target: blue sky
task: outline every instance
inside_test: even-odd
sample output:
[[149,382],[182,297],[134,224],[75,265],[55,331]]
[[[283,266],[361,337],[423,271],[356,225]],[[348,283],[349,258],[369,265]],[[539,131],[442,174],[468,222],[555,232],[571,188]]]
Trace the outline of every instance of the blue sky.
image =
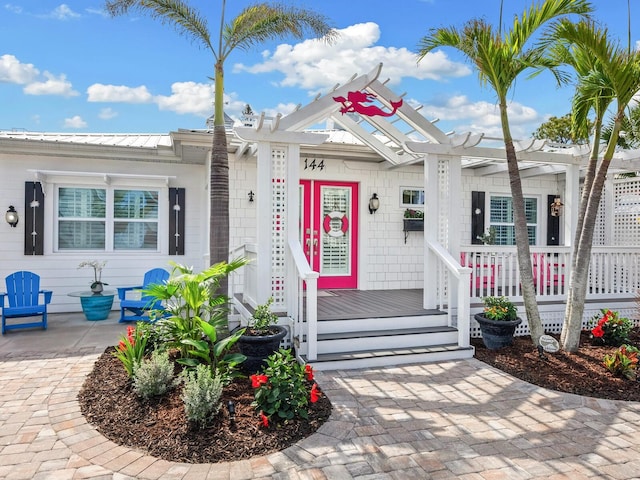
[[[166,133],[180,128],[201,129],[213,109],[212,56],[158,21],[135,13],[116,18],[107,17],[101,0],[69,0],[65,3],[49,0],[9,0],[0,6],[0,129],[56,132],[123,132]],[[500,129],[492,91],[481,87],[472,68],[452,49],[435,52],[417,66],[414,55],[419,41],[431,28],[462,24],[470,18],[482,17],[497,25],[501,0],[323,0],[292,0],[287,3],[308,7],[326,15],[340,32],[340,39],[334,46],[311,40],[298,42],[290,39],[260,46],[250,51],[235,51],[226,63],[226,112],[236,119],[247,102],[257,112],[288,114],[297,104],[305,105],[319,93],[326,94],[336,83],[346,83],[353,74],[369,73],[381,61],[384,65],[381,76],[390,88],[415,105],[424,105],[421,111],[428,119],[439,118],[438,126],[445,131],[475,131],[498,137]],[[513,93],[510,113],[514,137],[527,138],[548,116],[568,113],[572,87],[557,88],[549,75],[544,74],[532,80],[520,79]],[[594,0],[595,14],[626,47],[627,39],[627,0]],[[210,30],[217,33],[220,0],[194,0],[190,2],[208,17]],[[504,0],[503,23],[508,26],[514,16],[530,6],[531,0]],[[632,43],[636,48],[640,39],[640,1],[632,0]],[[228,18],[250,2],[235,0],[228,2]]]

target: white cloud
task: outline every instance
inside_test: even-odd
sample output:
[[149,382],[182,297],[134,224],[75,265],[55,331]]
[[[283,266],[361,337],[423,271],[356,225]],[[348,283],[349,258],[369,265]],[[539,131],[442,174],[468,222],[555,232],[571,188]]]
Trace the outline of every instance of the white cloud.
[[76,129],[83,128],[87,127],[87,123],[78,115],[77,115],[70,118],[66,118],[64,121],[64,128],[74,128]]
[[73,90],[71,83],[67,80],[65,75],[61,74],[58,78],[50,73],[45,71],[43,75],[47,78],[44,82],[33,82],[25,86],[24,89],[25,94],[34,95],[58,95],[66,97],[70,97],[80,95],[77,91]]
[[46,16],[59,20],[66,20],[74,18],[78,18],[82,16],[81,15],[71,10],[69,6],[65,4],[62,4],[57,7],[49,14]]
[[443,81],[451,77],[459,77],[468,75],[472,72],[466,65],[450,61],[443,52],[430,53],[418,64],[416,54],[405,48],[386,47],[374,45],[380,39],[380,29],[376,23],[368,22],[338,30],[339,36],[334,44],[311,39],[294,45],[282,44],[277,47],[274,52],[267,51],[263,53],[264,62],[251,66],[237,64],[233,67],[235,72],[246,71],[251,73],[280,72],[286,77],[280,82],[280,86],[299,87],[309,90],[314,93],[344,82],[346,72],[362,74],[371,71],[380,63],[384,63],[384,74],[391,79],[390,84],[397,84],[405,77]]
[[142,103],[151,103],[153,99],[146,86],[133,87],[110,85],[106,85],[97,83],[88,87],[87,92],[89,102],[108,102],[131,103],[139,104]]
[[108,108],[104,108],[100,110],[99,114],[99,118],[105,120],[109,120],[118,116],[118,113],[111,108],[109,106]]
[[101,16],[105,18],[109,18],[109,14],[103,9],[90,8],[86,8],[85,11],[90,14],[97,15]]
[[0,57],[0,83],[27,84],[33,81],[39,75],[39,70],[32,64],[26,64],[22,63],[13,55],[6,54],[1,56]]
[[10,4],[5,4],[4,7],[7,10],[13,13],[17,14],[21,14],[23,11],[22,7],[18,5]]
[[213,86],[209,84],[205,84],[193,82],[177,82],[172,84],[171,89],[172,94],[168,96],[159,95],[154,97],[154,101],[158,106],[160,110],[166,110],[173,111],[180,114],[185,114],[189,113],[201,116],[207,116],[212,114],[213,110]]

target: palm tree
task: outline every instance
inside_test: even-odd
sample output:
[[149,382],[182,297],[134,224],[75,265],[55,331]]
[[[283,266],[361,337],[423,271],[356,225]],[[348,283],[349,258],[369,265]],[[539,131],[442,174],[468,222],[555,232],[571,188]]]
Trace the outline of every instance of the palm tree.
[[[640,88],[640,52],[626,50],[610,41],[606,30],[599,29],[591,20],[578,23],[561,22],[553,39],[563,41],[569,56],[568,64],[574,67],[578,76],[578,83],[573,101],[573,116],[576,129],[584,128],[588,120],[587,116],[592,110],[595,114],[595,127],[591,153],[585,177],[573,250],[571,278],[567,299],[567,305],[561,338],[562,348],[571,352],[578,351],[588,276],[594,229],[599,205],[609,166],[616,148],[621,127],[629,120],[625,114],[635,94]],[[613,122],[602,160],[599,159],[603,121],[604,116],[611,107]]]
[[532,42],[532,38],[543,26],[571,14],[587,15],[592,9],[588,1],[581,0],[547,0],[539,6],[534,5],[522,14],[522,18],[515,17],[511,31],[495,34],[491,26],[481,19],[473,19],[467,22],[461,30],[451,27],[431,30],[419,43],[419,59],[422,60],[426,54],[439,47],[452,47],[460,51],[468,61],[476,66],[481,84],[489,84],[496,94],[499,108],[507,161],[514,212],[514,221],[518,263],[521,276],[522,290],[525,308],[533,343],[537,346],[539,339],[544,333],[539,313],[534,285],[524,200],[517,158],[509,125],[507,97],[519,75],[530,68],[538,70],[548,68],[555,76],[558,82],[565,79],[546,56],[548,43],[539,43],[528,46]]
[[[124,15],[131,10],[136,10],[173,26],[178,32],[212,53],[214,62],[214,125],[210,180],[210,264],[228,261],[229,247],[229,166],[224,118],[224,63],[235,49],[246,50],[266,41],[290,36],[302,40],[307,32],[330,41],[337,36],[325,17],[310,10],[277,4],[255,3],[245,7],[231,22],[225,23],[226,0],[220,2],[219,30],[216,36],[212,35],[205,17],[187,2],[182,0],[106,0],[105,6],[111,16]],[[219,287],[226,292],[226,277]]]

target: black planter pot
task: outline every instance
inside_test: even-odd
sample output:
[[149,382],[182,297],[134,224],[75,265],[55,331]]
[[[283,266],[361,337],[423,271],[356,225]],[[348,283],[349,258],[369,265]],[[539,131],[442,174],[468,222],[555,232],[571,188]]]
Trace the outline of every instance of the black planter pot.
[[242,335],[237,343],[241,353],[248,358],[241,364],[242,370],[249,374],[257,373],[265,363],[265,359],[270,355],[279,349],[281,341],[287,335],[287,329],[282,326],[275,325],[270,328],[277,331],[277,333],[268,335],[257,336],[251,335]]
[[475,314],[474,317],[479,324],[481,330],[483,342],[486,347],[491,350],[496,350],[508,346],[512,344],[516,327],[522,322],[522,319],[516,317],[516,320],[504,321],[499,321],[486,318],[483,314]]

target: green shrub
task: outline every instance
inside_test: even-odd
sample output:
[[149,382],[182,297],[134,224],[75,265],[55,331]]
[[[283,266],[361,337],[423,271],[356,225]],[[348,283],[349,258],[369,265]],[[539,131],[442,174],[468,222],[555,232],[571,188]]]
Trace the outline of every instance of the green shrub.
[[187,371],[182,397],[185,407],[187,418],[202,428],[217,414],[220,408],[220,399],[223,387],[221,380],[218,376],[214,376],[209,368],[205,365],[200,364],[193,370]]
[[308,419],[308,406],[310,402],[315,402],[318,397],[317,387],[313,381],[313,373],[311,367],[299,364],[288,349],[281,348],[266,359],[266,366],[263,374],[251,375],[252,385],[255,389],[255,399],[253,403],[256,410],[261,412],[263,419],[263,424],[268,425],[268,419],[276,415],[278,419],[287,420],[297,416]]
[[164,395],[168,391],[173,388],[179,383],[178,379],[174,378],[173,371],[174,371],[173,362],[170,361],[168,352],[153,351],[150,359],[143,360],[134,368],[133,377],[134,382],[133,387],[137,395],[146,399],[156,396]]
[[597,315],[592,318],[591,322],[597,324],[591,330],[592,339],[597,343],[604,343],[605,345],[620,346],[629,341],[629,335],[633,325],[631,321],[627,318],[620,317],[618,312],[607,309],[601,309],[602,316]]

